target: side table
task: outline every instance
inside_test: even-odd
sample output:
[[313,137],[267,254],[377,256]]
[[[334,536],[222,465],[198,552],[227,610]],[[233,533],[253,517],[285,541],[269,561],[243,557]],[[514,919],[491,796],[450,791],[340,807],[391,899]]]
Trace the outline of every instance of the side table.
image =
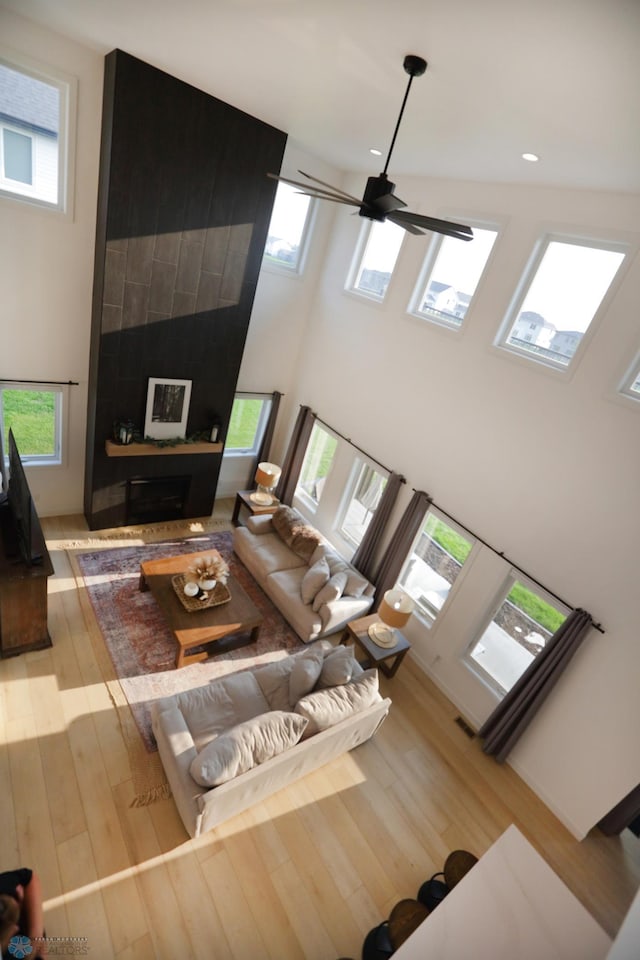
[[[382,673],[388,677],[393,677],[410,648],[411,644],[399,630],[395,631],[397,639],[395,646],[388,648],[384,648],[376,644],[369,636],[368,629],[373,624],[381,621],[377,614],[372,614],[350,622],[346,625],[342,639],[344,643],[353,642],[365,653],[368,661],[374,666],[379,667]],[[386,661],[390,659],[393,661],[390,666]]]
[[239,526],[239,515],[240,509],[244,506],[250,511],[252,515],[269,514],[273,513],[281,506],[280,501],[274,498],[272,503],[268,505],[262,505],[254,502],[250,497],[256,490],[245,490],[236,492],[236,496],[231,520],[234,526]]

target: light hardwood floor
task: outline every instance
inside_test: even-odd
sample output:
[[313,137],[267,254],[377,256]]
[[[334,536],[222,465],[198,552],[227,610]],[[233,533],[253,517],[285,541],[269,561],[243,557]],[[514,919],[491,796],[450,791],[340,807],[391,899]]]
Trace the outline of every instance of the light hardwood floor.
[[[380,681],[394,702],[389,716],[373,740],[196,841],[188,839],[170,798],[140,809],[129,807],[133,794],[127,754],[114,709],[93,654],[63,540],[77,541],[77,550],[91,537],[81,516],[43,521],[56,573],[50,581],[50,649],[0,661],[0,870],[22,865],[34,867],[42,877],[48,936],[87,938],[89,957],[124,960],[179,957],[248,960],[334,960],[338,957],[359,958],[364,934],[387,916],[398,899],[415,896],[421,883],[441,868],[449,851],[464,847],[479,856],[514,822],[610,935],[616,934],[640,881],[640,842],[633,837],[605,838],[596,831],[579,844],[512,771],[486,758],[455,722],[456,709],[407,657],[395,679]],[[230,517],[231,503],[225,500],[217,510]]]

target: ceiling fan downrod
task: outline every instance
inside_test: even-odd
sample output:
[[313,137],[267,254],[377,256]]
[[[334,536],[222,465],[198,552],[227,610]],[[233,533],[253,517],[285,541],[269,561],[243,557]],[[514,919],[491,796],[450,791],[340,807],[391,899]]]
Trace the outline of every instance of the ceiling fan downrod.
[[403,64],[404,70],[409,75],[409,79],[402,103],[384,168],[382,172],[381,176],[386,177],[387,171],[395,143],[396,138],[403,115],[413,79],[424,74],[428,65],[426,60],[416,55],[406,55]]

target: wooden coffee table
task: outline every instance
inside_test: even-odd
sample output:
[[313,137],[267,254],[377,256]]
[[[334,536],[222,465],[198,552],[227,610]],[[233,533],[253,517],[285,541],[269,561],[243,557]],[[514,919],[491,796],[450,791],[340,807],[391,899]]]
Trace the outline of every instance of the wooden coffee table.
[[[141,591],[150,590],[164,614],[177,643],[176,668],[205,660],[213,653],[218,653],[256,642],[262,622],[262,615],[235,578],[229,574],[227,585],[232,598],[226,603],[193,612],[187,611],[174,590],[172,579],[176,574],[184,573],[194,560],[211,555],[215,551],[210,550],[141,562],[139,587]],[[195,649],[215,642],[215,651]]]

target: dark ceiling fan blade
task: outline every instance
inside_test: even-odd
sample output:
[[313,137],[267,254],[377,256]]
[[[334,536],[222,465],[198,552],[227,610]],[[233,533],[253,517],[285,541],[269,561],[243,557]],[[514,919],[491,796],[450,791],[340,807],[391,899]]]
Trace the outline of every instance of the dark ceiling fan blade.
[[299,188],[299,192],[322,199],[329,199],[357,205],[361,205],[361,201],[355,197],[351,198],[348,194],[334,193],[302,182],[270,173],[266,173],[269,178],[284,182],[295,187]]
[[406,206],[406,203],[392,193],[388,193],[372,201],[373,206],[385,213],[390,213]]
[[401,227],[411,234],[414,235],[424,235],[425,231],[406,221],[398,219],[396,214],[393,212],[387,215],[386,219]]
[[302,175],[313,181],[326,187],[329,187],[332,192],[340,194],[353,201],[362,202],[352,195],[349,194],[339,188],[337,188],[328,183],[317,178],[301,170],[297,171]]
[[326,200],[352,206],[363,207],[360,201],[346,199],[340,196],[332,195],[327,192],[318,192],[312,187],[306,189],[300,188],[297,193],[323,200]]
[[463,240],[468,241],[473,239],[473,233],[470,227],[453,222],[430,217],[407,211],[397,211],[391,215],[402,225],[409,223],[417,227],[421,227],[425,230],[436,232],[448,236]]

